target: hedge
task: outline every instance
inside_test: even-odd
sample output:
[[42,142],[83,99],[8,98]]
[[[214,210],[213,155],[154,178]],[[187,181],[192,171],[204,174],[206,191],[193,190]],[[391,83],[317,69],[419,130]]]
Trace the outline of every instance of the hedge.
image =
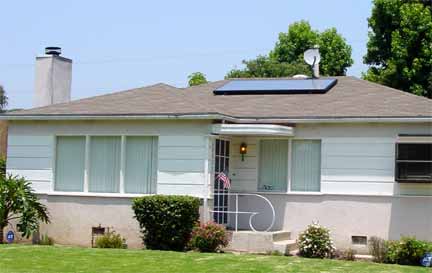
[[190,238],[193,227],[195,226],[199,219],[199,212],[200,200],[194,197],[182,196],[153,195],[134,199],[132,207],[135,213],[135,217],[139,223],[143,237],[144,244],[148,249],[167,250],[173,250],[180,251],[184,250]]

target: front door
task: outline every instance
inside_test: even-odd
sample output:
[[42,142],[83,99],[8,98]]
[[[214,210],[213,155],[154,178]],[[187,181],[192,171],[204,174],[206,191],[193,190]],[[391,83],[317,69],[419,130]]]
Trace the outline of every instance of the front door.
[[228,209],[229,199],[228,195],[229,189],[225,188],[224,184],[221,180],[217,178],[220,173],[223,172],[227,175],[229,175],[229,149],[230,143],[228,140],[216,139],[215,148],[215,166],[214,189],[214,210],[213,219],[216,223],[226,225],[228,222]]

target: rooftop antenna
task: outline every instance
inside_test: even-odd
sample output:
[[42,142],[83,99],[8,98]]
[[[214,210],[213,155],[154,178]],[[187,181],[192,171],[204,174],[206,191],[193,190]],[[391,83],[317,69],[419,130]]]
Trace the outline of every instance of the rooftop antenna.
[[309,49],[304,52],[304,58],[305,62],[311,66],[313,78],[319,78],[319,63],[321,58],[320,56],[319,49],[318,45],[315,45],[313,48]]

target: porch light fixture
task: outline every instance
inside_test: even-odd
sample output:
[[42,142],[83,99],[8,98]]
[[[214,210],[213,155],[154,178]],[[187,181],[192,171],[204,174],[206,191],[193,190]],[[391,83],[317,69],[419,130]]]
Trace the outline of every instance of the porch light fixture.
[[241,142],[240,149],[240,153],[242,157],[242,161],[244,161],[244,155],[247,154],[247,144],[243,142],[242,144]]

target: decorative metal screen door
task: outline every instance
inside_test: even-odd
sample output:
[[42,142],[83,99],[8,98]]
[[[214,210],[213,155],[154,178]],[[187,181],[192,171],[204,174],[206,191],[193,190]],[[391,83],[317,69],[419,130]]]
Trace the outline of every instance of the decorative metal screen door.
[[216,139],[215,148],[215,166],[214,189],[214,211],[213,218],[216,223],[226,225],[228,222],[228,214],[226,213],[228,210],[229,199],[228,194],[229,190],[225,188],[223,182],[217,178],[220,172],[224,172],[227,175],[229,175],[229,149],[230,143],[228,140]]

